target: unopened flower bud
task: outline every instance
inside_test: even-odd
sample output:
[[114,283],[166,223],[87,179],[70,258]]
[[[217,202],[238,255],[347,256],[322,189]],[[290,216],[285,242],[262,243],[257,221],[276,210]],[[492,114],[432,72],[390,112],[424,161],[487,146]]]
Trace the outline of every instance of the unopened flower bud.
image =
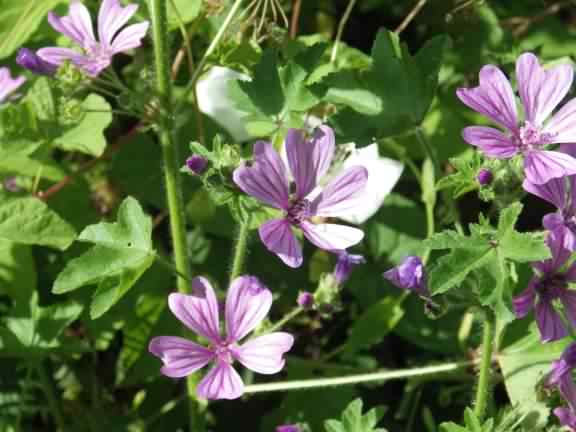
[[489,169],[483,168],[479,170],[479,171],[476,178],[478,182],[481,186],[486,186],[492,183],[493,179],[493,173]]
[[301,432],[301,428],[297,425],[281,425],[276,428],[276,432]]
[[417,256],[407,256],[399,265],[389,270],[383,274],[383,277],[399,288],[413,291],[425,298],[429,298],[430,296],[427,285],[425,270],[422,260]]
[[208,161],[205,157],[195,154],[194,154],[186,160],[186,164],[189,170],[193,173],[197,175],[202,175],[206,170],[208,165]]
[[365,258],[361,255],[355,255],[349,254],[345,251],[341,251],[338,255],[338,260],[334,272],[334,277],[338,284],[341,285],[348,280],[350,276],[355,265],[363,264],[366,262]]
[[314,296],[312,293],[305,291],[299,293],[297,300],[297,304],[301,307],[306,310],[309,310],[313,308],[315,303]]
[[51,76],[55,74],[58,68],[57,66],[47,62],[42,59],[33,51],[29,49],[25,48],[21,48],[18,52],[17,56],[16,61],[20,66],[38,75],[44,75]]

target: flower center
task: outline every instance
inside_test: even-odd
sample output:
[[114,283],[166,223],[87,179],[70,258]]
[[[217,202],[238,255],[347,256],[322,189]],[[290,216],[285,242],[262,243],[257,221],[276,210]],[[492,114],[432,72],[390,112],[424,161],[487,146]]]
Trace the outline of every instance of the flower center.
[[539,283],[536,288],[540,296],[543,300],[552,301],[558,298],[567,287],[567,283],[565,278],[563,274],[556,273],[548,276],[544,276]]
[[301,199],[292,203],[290,207],[286,213],[286,217],[290,223],[294,225],[298,225],[303,222],[306,218],[310,216],[310,210],[311,202],[305,199]]
[[222,342],[213,346],[212,349],[218,360],[231,364],[235,361],[234,360],[231,349],[231,344],[226,342]]
[[98,43],[92,45],[85,48],[86,55],[97,65],[102,69],[104,69],[109,66],[113,54],[111,49],[104,46]]
[[527,121],[526,121],[513,138],[514,143],[519,147],[521,151],[525,151],[536,150],[552,142],[553,135],[548,133],[543,133],[539,128]]

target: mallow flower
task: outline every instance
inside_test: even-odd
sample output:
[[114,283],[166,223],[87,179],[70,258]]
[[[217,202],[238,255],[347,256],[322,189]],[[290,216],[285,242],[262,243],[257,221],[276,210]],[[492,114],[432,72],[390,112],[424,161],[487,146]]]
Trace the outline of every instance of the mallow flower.
[[193,295],[173,293],[168,296],[168,305],[173,314],[187,327],[209,342],[208,346],[203,346],[180,337],[172,336],[161,336],[153,338],[149,345],[149,351],[164,362],[160,372],[168,377],[177,378],[186,376],[211,363],[215,364],[200,382],[197,388],[198,395],[205,399],[235,399],[240,397],[244,390],[243,380],[232,366],[235,360],[255,372],[263,374],[274,374],[280,371],[286,363],[282,355],[290,350],[294,341],[293,336],[283,332],[275,332],[256,337],[240,344],[241,340],[247,336],[268,315],[272,302],[272,294],[255,276],[240,276],[233,281],[228,290],[224,309],[226,336],[220,331],[220,307],[213,288],[207,279],[200,277],[192,279]]
[[[320,126],[308,141],[298,129],[289,129],[285,142],[288,163],[286,167],[281,157],[271,144],[263,141],[256,142],[254,146],[254,159],[252,163],[245,163],[236,169],[233,174],[234,181],[240,189],[267,205],[282,211],[282,216],[264,223],[259,228],[259,234],[264,245],[287,265],[294,268],[299,267],[303,262],[302,248],[292,229],[301,230],[305,237],[319,248],[330,251],[344,250],[360,242],[364,234],[360,229],[338,224],[326,223],[323,218],[338,217],[357,204],[357,194],[362,191],[366,184],[368,176],[366,168],[359,166],[353,166],[344,170],[323,187],[319,187],[319,181],[329,168],[335,151],[334,133],[330,127]],[[293,185],[290,180],[288,170],[290,171]]]
[[414,292],[424,299],[430,299],[430,294],[428,288],[425,267],[420,257],[416,256],[406,256],[400,264],[387,271],[382,276],[398,288],[409,290]]
[[553,362],[551,371],[547,376],[545,385],[548,387],[556,387],[565,401],[567,405],[566,407],[557,407],[553,411],[562,426],[570,428],[571,431],[576,431],[576,385],[573,380],[572,376],[572,372],[576,365],[576,343],[571,343],[564,351],[559,359]]
[[17,64],[33,73],[38,75],[42,75],[51,76],[55,74],[58,68],[56,65],[47,62],[41,59],[37,54],[37,53],[27,48],[21,48],[18,52],[16,60]]
[[499,68],[493,65],[484,65],[479,74],[479,86],[474,88],[459,88],[456,95],[464,104],[487,117],[502,127],[505,131],[483,126],[473,126],[465,128],[463,132],[464,140],[480,149],[487,157],[505,159],[520,155],[524,156],[524,168],[526,179],[535,184],[545,183],[553,178],[576,174],[576,159],[563,153],[546,149],[551,144],[576,142],[576,98],[569,101],[555,115],[549,116],[571,89],[573,78],[573,69],[571,65],[564,64],[545,69],[540,65],[537,57],[531,53],[524,53],[516,61],[516,77],[524,118],[520,119],[517,108],[516,99],[510,82]]
[[551,234],[546,238],[553,257],[544,261],[532,263],[532,268],[537,274],[530,280],[526,289],[513,299],[514,312],[518,318],[523,318],[534,308],[537,323],[543,342],[550,342],[563,338],[569,334],[559,313],[555,308],[554,304],[557,299],[563,306],[565,315],[572,326],[576,325],[576,291],[568,289],[568,283],[576,281],[576,263],[572,263],[567,269],[563,269],[570,258],[571,252],[563,247],[561,240]]
[[9,98],[19,87],[23,85],[26,80],[26,77],[21,76],[14,78],[11,77],[10,70],[6,67],[0,67],[0,104],[6,102]]
[[111,64],[114,55],[141,46],[141,40],[145,35],[149,27],[149,22],[145,21],[122,28],[136,12],[138,8],[138,4],[132,4],[122,7],[119,0],[103,0],[99,10],[97,28],[98,40],[95,35],[89,10],[78,0],[71,0],[68,16],[60,17],[52,12],[48,13],[48,21],[53,28],[78,44],[82,51],[81,53],[73,49],[57,47],[42,48],[35,53],[44,61],[56,66],[60,66],[66,61],[70,61],[88,75],[92,77],[96,77]]

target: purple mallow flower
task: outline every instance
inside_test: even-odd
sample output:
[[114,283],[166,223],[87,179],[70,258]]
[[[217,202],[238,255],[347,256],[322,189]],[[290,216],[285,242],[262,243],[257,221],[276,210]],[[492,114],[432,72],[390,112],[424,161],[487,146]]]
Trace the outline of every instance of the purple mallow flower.
[[566,317],[572,325],[576,325],[576,291],[568,290],[568,283],[576,281],[576,263],[571,264],[566,270],[562,271],[563,266],[567,263],[571,256],[571,252],[562,247],[561,241],[553,235],[548,235],[547,242],[552,254],[551,258],[547,260],[533,263],[532,267],[538,274],[531,279],[526,289],[513,299],[514,312],[518,318],[523,318],[534,308],[537,322],[543,342],[551,342],[564,337],[569,333],[560,315],[554,306],[555,300],[559,300],[563,306]]
[[161,369],[161,373],[169,377],[178,378],[186,376],[213,362],[214,366],[200,382],[197,389],[198,395],[206,399],[237,399],[243,394],[244,386],[241,378],[232,366],[235,360],[254,371],[263,374],[275,374],[283,368],[285,361],[282,355],[291,349],[294,339],[289,333],[275,332],[253,338],[240,345],[239,341],[254,329],[268,315],[272,302],[272,294],[255,276],[241,276],[234,280],[228,290],[224,312],[226,324],[226,336],[221,335],[219,305],[214,291],[208,280],[200,276],[193,280],[193,295],[173,293],[169,295],[168,302],[170,310],[185,326],[210,342],[207,348],[180,337],[170,336],[153,337],[149,345],[149,351],[161,359],[164,365]]
[[576,366],[576,343],[572,343],[563,352],[560,359],[553,362],[551,371],[546,380],[546,387],[557,387],[560,393],[567,404],[567,407],[561,407],[555,408],[553,412],[557,416],[562,426],[569,427],[572,431],[576,430],[576,386],[572,377],[572,371]]
[[567,64],[556,66],[545,70],[540,65],[537,57],[530,53],[523,53],[516,62],[516,76],[525,119],[521,121],[518,116],[516,101],[510,82],[499,68],[493,65],[486,65],[480,71],[479,76],[480,86],[473,88],[458,88],[457,95],[464,104],[489,118],[504,128],[506,133],[494,128],[482,126],[473,126],[465,128],[463,132],[464,140],[480,149],[486,156],[501,159],[507,159],[519,154],[524,156],[524,166],[526,178],[533,183],[542,184],[552,179],[576,173],[576,159],[566,154],[544,149],[550,144],[576,142],[576,99],[572,99],[547,121],[548,117],[570,90],[573,79],[573,67]]
[[189,170],[193,173],[197,175],[203,174],[206,170],[208,165],[208,160],[204,157],[196,154],[192,154],[186,161],[186,164]]
[[60,18],[51,11],[48,16],[48,21],[53,28],[78,44],[82,50],[82,54],[70,48],[51,47],[38,50],[37,55],[43,60],[58,67],[68,60],[91,77],[96,77],[111,64],[114,55],[140,46],[149,26],[148,21],[132,25],[120,30],[137,11],[139,5],[131,4],[123,8],[118,0],[103,0],[99,11],[97,29],[99,41],[95,36],[90,14],[87,8],[78,0],[72,0],[70,4],[69,15]]
[[301,428],[297,425],[281,425],[276,428],[276,432],[301,432]]
[[57,66],[47,62],[43,60],[33,51],[27,48],[21,48],[18,52],[17,56],[16,61],[20,66],[34,73],[34,74],[51,76],[55,74],[58,68]]
[[26,80],[26,78],[22,76],[14,78],[11,77],[10,70],[5,67],[0,67],[0,104],[1,104],[7,101],[12,93],[22,86]]
[[491,170],[485,168],[481,168],[483,169],[480,169],[477,175],[476,179],[481,186],[486,186],[491,184],[493,180],[493,174]]
[[350,276],[355,265],[364,264],[366,261],[363,255],[357,255],[349,254],[345,251],[340,251],[338,254],[338,260],[334,272],[334,277],[337,283],[341,285],[348,280]]
[[[264,245],[290,267],[298,267],[303,263],[302,248],[293,232],[293,228],[300,229],[308,240],[320,248],[328,251],[343,250],[360,242],[365,234],[359,229],[343,225],[321,222],[315,223],[317,218],[336,217],[350,210],[356,203],[356,196],[365,187],[368,175],[367,170],[360,166],[353,166],[343,171],[320,190],[318,183],[330,166],[335,150],[334,134],[331,128],[322,125],[310,140],[306,140],[300,130],[289,128],[285,144],[288,162],[287,168],[280,156],[269,142],[258,141],[254,147],[254,160],[252,164],[244,164],[235,170],[233,176],[234,181],[243,191],[270,206],[282,210],[283,214],[281,218],[270,220],[259,227],[259,234]],[[294,178],[294,192],[288,176],[288,168]]]
[[383,274],[384,278],[388,280],[398,288],[410,290],[415,292],[420,296],[427,299],[431,296],[428,290],[424,264],[419,256],[407,256],[399,265],[387,271]]

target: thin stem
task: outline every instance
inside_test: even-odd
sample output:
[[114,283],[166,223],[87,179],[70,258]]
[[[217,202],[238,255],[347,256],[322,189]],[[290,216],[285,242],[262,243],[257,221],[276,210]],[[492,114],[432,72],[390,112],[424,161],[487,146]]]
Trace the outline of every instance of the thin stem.
[[492,357],[494,337],[494,319],[490,311],[486,311],[486,317],[484,321],[482,344],[482,352],[478,382],[475,400],[475,407],[474,411],[479,420],[483,420],[490,395],[491,379]]
[[37,369],[41,382],[42,387],[44,392],[51,412],[55,422],[60,430],[64,431],[66,428],[66,423],[55,391],[53,382],[50,376],[45,363],[40,363],[37,367]]
[[188,95],[195,87],[196,82],[200,76],[209,57],[217,47],[244,0],[235,0],[233,5],[217,33],[198,64],[197,63],[196,69],[182,95],[182,101],[186,100]]
[[247,251],[247,245],[249,233],[249,220],[240,224],[234,250],[233,262],[230,274],[230,284],[235,279],[242,274],[244,267],[245,260]]
[[357,0],[350,0],[338,26],[337,32],[332,51],[330,61],[333,64],[337,58],[338,46],[342,38],[343,32],[347,23],[348,19],[350,18],[351,14]]
[[[156,90],[159,102],[158,133],[161,146],[164,166],[164,174],[174,258],[176,271],[184,276],[176,279],[179,293],[188,293],[191,276],[186,239],[184,204],[179,168],[180,160],[177,144],[174,138],[173,103],[168,41],[167,0],[150,0],[149,6],[152,24],[152,32],[154,49],[156,80]],[[187,383],[187,392],[189,401],[190,431],[201,432],[204,428],[199,413],[200,409],[195,394],[195,382],[189,377]]]
[[419,0],[414,7],[408,14],[404,19],[400,25],[393,31],[398,34],[402,32],[410,23],[414,18],[420,11],[424,6],[426,4],[427,0]]
[[301,10],[301,6],[302,0],[294,0],[293,5],[291,20],[290,31],[290,38],[295,39],[298,33],[299,22]]
[[369,373],[330,378],[311,379],[262,384],[258,384],[246,386],[245,393],[257,393],[292,390],[300,390],[347,385],[351,385],[370,382],[380,382],[417,377],[449,374],[462,371],[474,364],[472,361],[464,361],[417,368],[396,370],[387,370]]
[[438,178],[440,171],[440,163],[434,148],[430,144],[427,138],[424,133],[423,129],[419,126],[414,129],[417,139],[423,148],[427,156],[429,157],[433,164],[436,178]]
[[266,329],[266,333],[271,333],[281,328],[287,323],[304,311],[304,309],[303,308],[298,306],[291,311],[281,319],[275,323],[270,327]]

